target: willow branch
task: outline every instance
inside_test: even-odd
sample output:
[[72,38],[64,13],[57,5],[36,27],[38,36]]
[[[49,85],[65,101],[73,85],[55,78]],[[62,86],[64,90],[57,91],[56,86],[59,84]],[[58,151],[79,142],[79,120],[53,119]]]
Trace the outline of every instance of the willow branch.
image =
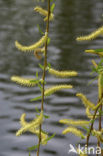
[[[44,98],[45,84],[45,78],[47,63],[47,55],[48,41],[48,37],[49,29],[49,25],[50,11],[50,0],[48,0],[48,17],[47,21],[46,26],[47,40],[45,44],[45,51],[44,64],[43,77],[42,75],[43,83],[42,96],[41,107],[41,111],[45,110],[44,109]],[[40,125],[39,134],[39,141],[38,145],[37,156],[39,156],[40,147],[41,139],[41,135],[42,125]]]
[[[91,133],[91,132],[93,129],[93,127],[96,116],[98,109],[102,106],[103,100],[103,99],[101,99],[100,104],[100,106],[99,104],[95,111],[93,117],[92,121],[93,119],[91,126],[90,125],[90,130],[87,136],[87,141],[86,144],[88,149],[88,147],[89,141]],[[99,102],[98,101],[98,103],[99,103]]]

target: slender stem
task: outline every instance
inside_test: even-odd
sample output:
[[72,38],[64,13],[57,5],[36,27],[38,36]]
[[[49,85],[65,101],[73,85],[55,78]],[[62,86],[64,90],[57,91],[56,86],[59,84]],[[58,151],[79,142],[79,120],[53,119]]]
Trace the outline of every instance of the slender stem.
[[[103,101],[102,103],[103,93],[102,84],[101,86],[102,82],[101,84],[102,80],[102,76],[103,78],[102,74],[99,74],[98,83],[98,88],[99,100],[98,101],[100,104],[96,109],[93,116],[93,121],[90,128],[89,134],[87,136],[87,147],[88,149],[88,145],[91,132],[93,128],[94,122],[98,109],[100,108],[99,117],[99,132],[101,130],[102,126],[101,127],[102,116],[101,118],[102,107]],[[100,142],[98,139],[97,145],[100,147]]]
[[[44,109],[44,98],[45,84],[45,78],[47,63],[47,55],[48,43],[48,39],[45,44],[45,51],[44,64],[43,76],[42,77],[43,81],[42,92],[42,96],[41,107],[41,111],[45,110]],[[48,17],[46,25],[46,26],[47,40],[48,38],[49,29],[49,25],[50,11],[50,0],[48,0]],[[39,156],[40,146],[41,141],[41,137],[42,123],[39,128],[39,140],[37,152],[37,156]]]
[[[88,149],[88,145],[91,132],[93,130],[94,120],[95,120],[98,109],[102,106],[103,102],[103,99],[99,100],[96,108],[92,119],[93,121],[90,127],[90,130],[87,136],[87,140],[86,145],[87,143],[87,147]],[[99,105],[98,106],[98,104],[99,104]]]
[[94,113],[93,117],[92,121],[93,120],[92,124],[91,125],[90,130],[87,136],[87,142],[86,145],[87,143],[87,147],[88,149],[89,140],[91,132],[93,128],[94,122],[97,112],[99,108],[98,106]]
[[[98,87],[99,85],[99,99],[101,100],[103,98],[103,94],[102,83],[103,75],[101,73],[99,76]],[[99,131],[101,131],[102,125],[101,126],[102,116],[101,117],[102,109],[102,105],[100,106],[99,117],[99,129],[98,127]],[[100,141],[99,139],[97,144],[100,148]]]
[[[99,119],[99,131],[100,131],[102,127],[101,123],[102,119],[101,115],[102,109],[102,105],[100,106]],[[100,141],[98,139],[98,145],[100,148]]]

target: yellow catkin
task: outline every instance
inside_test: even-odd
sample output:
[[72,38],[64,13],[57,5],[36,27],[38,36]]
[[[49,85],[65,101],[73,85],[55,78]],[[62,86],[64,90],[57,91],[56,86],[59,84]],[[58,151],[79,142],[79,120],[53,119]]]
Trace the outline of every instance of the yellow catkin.
[[98,141],[102,142],[103,144],[103,136],[102,131],[99,131],[94,129],[93,131],[92,129],[92,134],[97,137]]
[[36,82],[29,82],[36,79],[32,79],[28,78],[30,79],[20,77],[18,76],[13,76],[12,75],[11,80],[21,85],[28,87],[32,87],[36,85]]
[[92,40],[99,36],[100,35],[102,35],[103,33],[103,26],[101,27],[95,31],[89,34],[89,35],[77,37],[76,40],[79,41]]
[[[20,119],[20,123],[22,127],[24,127],[30,124],[30,123],[25,120],[26,114],[25,113],[23,114],[22,115]],[[48,137],[48,135],[42,132],[41,133],[41,141],[42,145],[43,145],[47,144],[47,141],[46,141]],[[30,132],[37,135],[39,138],[39,127],[38,129],[34,127],[31,127],[27,130]],[[31,124],[33,122],[32,120]],[[35,121],[35,120],[34,119],[34,121]]]
[[92,102],[87,99],[85,95],[81,93],[77,93],[76,96],[80,98],[86,107],[88,107],[92,109],[96,106],[92,103]]
[[75,71],[58,71],[54,69],[50,68],[48,68],[49,73],[58,77],[64,78],[68,77],[77,76],[78,73]]
[[85,50],[86,53],[90,53],[95,54],[101,56],[103,56],[103,52],[95,52],[97,51],[90,49],[92,50]]
[[94,60],[92,60],[92,63],[96,69],[98,66]]
[[[17,131],[16,136],[19,136],[23,133],[30,130],[31,128],[35,129],[38,128],[41,123],[42,123],[43,119],[43,112],[41,112],[39,117],[34,120],[31,122],[22,127]],[[24,119],[23,121],[23,117],[20,122],[22,126],[23,125],[26,123],[23,123]],[[25,115],[21,116],[24,117],[25,117]]]
[[92,130],[92,134],[98,137],[100,137],[102,133],[101,131],[98,131],[94,129]]
[[34,51],[36,49],[40,47],[46,42],[47,38],[47,33],[45,33],[45,34],[39,41],[32,45],[28,46],[21,45],[18,41],[15,42],[15,46],[20,50],[24,52]]
[[75,135],[84,139],[85,137],[83,134],[83,132],[74,127],[69,127],[65,129],[62,133],[62,134],[73,133]]
[[93,109],[94,110],[95,110],[99,107],[101,107],[99,106],[103,103],[103,99],[101,100],[100,101]]
[[[88,106],[86,109],[86,114],[89,119],[93,119],[93,115],[90,111],[90,108]],[[98,116],[98,113],[95,117],[95,120]]]
[[93,119],[93,114],[91,114],[90,109],[88,106],[86,109],[86,114],[89,119]]
[[[48,17],[48,11],[38,6],[34,8],[34,11],[38,12],[42,15],[47,17],[44,18],[44,21],[47,21]],[[50,15],[50,16],[49,20],[53,20],[54,16],[52,12]]]
[[69,125],[78,126],[84,126],[89,124],[91,122],[84,120],[77,120],[77,121],[69,119],[63,119],[58,122]]
[[[52,21],[54,18],[54,14],[52,13],[51,12],[49,20]],[[48,16],[44,18],[44,21],[47,21],[48,20]]]
[[72,89],[73,88],[72,85],[58,85],[53,87],[52,87],[45,90],[44,95],[47,96],[48,96],[56,92],[57,91],[58,91],[62,89]]

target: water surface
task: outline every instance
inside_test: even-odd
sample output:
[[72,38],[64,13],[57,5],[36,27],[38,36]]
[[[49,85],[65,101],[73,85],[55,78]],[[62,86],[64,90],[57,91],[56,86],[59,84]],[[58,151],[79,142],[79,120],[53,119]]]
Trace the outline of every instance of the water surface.
[[[96,103],[97,101],[97,81],[95,80],[92,85],[88,86],[88,82],[95,77],[90,75],[91,71],[91,58],[98,62],[98,57],[94,56],[90,54],[85,54],[84,51],[85,49],[94,48],[103,48],[102,38],[100,37],[93,41],[89,42],[77,43],[75,39],[78,35],[87,34],[94,30],[103,24],[102,14],[103,12],[103,0],[92,0],[88,1],[78,0],[57,0],[56,4],[55,15],[55,19],[53,23],[51,23],[50,31],[51,43],[48,50],[48,62],[55,68],[61,70],[75,70],[79,72],[79,76],[74,78],[66,79],[58,79],[54,77],[47,74],[47,87],[58,84],[62,84],[66,83],[71,84],[75,87],[71,90],[66,90],[60,91],[51,96],[46,100],[45,105],[45,113],[50,115],[50,119],[46,120],[43,127],[51,136],[56,131],[56,137],[50,141],[47,146],[41,147],[41,156],[67,156],[70,143],[74,145],[80,140],[71,134],[64,136],[61,133],[66,126],[59,124],[58,122],[61,118],[82,119],[86,119],[84,106],[79,99],[75,96],[76,92],[83,92],[91,100]],[[35,112],[35,107],[40,108],[40,101],[31,103],[29,100],[30,99],[40,95],[39,89],[37,87],[33,88],[24,88],[11,82],[9,78],[13,75],[16,75],[28,77],[32,77],[35,76],[36,71],[39,71],[39,75],[41,76],[42,72],[39,68],[38,63],[42,63],[43,60],[39,61],[34,58],[33,54],[27,54],[20,52],[15,48],[14,43],[15,40],[19,40],[23,44],[28,45],[38,40],[41,36],[38,31],[37,26],[38,22],[44,31],[45,26],[42,22],[42,17],[35,13],[34,14],[33,8],[37,3],[33,0],[30,1],[26,0],[1,0],[0,3],[0,156],[28,156],[27,148],[37,143],[37,139],[32,135],[28,133],[23,135],[20,137],[16,137],[15,133],[20,127],[19,123],[19,119],[22,113],[26,113],[29,120],[33,119]],[[92,139],[91,142],[94,146],[95,140]]]

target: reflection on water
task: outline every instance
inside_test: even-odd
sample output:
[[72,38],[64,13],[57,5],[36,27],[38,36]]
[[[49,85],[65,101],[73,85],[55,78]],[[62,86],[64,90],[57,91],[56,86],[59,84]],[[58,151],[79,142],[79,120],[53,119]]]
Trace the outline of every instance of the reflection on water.
[[[66,69],[75,70],[79,72],[79,76],[77,78],[67,79],[66,80],[58,79],[48,75],[47,80],[47,85],[50,86],[61,83],[65,83],[73,84],[75,88],[69,91],[64,90],[56,93],[47,99],[45,103],[45,112],[52,117],[45,122],[43,127],[50,135],[56,131],[56,137],[50,141],[47,146],[41,148],[41,156],[54,156],[52,155],[60,156],[67,156],[68,149],[70,143],[74,144],[78,142],[78,138],[74,137],[73,135],[69,135],[63,136],[61,133],[65,126],[57,123],[60,118],[86,119],[84,108],[80,101],[74,96],[77,91],[85,93],[93,102],[97,102],[97,87],[96,85],[97,81],[93,81],[93,85],[88,86],[88,82],[94,77],[90,75],[91,58],[97,60],[98,62],[98,58],[89,54],[84,54],[84,49],[93,48],[97,48],[102,47],[102,38],[99,38],[92,42],[78,43],[75,40],[76,37],[81,34],[86,34],[94,30],[103,23],[101,16],[103,12],[103,1],[101,0],[90,1],[74,0],[58,0],[56,3],[55,18],[54,23],[51,24],[51,29],[50,33],[51,39],[51,44],[49,47],[48,60],[52,65],[58,69]],[[24,112],[27,113],[27,119],[33,119],[35,112],[35,107],[40,108],[40,100],[36,104],[28,102],[30,101],[28,100],[41,94],[40,93],[38,88],[23,88],[15,84],[10,81],[10,75],[20,75],[29,77],[34,75],[37,70],[39,70],[41,76],[41,72],[38,66],[38,60],[35,59],[32,54],[25,54],[18,51],[14,46],[14,41],[17,40],[24,44],[30,44],[36,41],[40,38],[37,27],[36,28],[37,23],[40,23],[43,30],[45,25],[42,24],[41,17],[34,13],[33,8],[35,4],[34,0],[30,1],[26,0],[1,0],[0,3],[0,71],[0,126],[0,156],[24,156],[28,156],[27,147],[31,146],[38,140],[30,134],[25,134],[18,138],[15,135],[16,130],[20,127],[19,122],[20,115]],[[95,141],[91,139],[91,143],[95,143]]]

